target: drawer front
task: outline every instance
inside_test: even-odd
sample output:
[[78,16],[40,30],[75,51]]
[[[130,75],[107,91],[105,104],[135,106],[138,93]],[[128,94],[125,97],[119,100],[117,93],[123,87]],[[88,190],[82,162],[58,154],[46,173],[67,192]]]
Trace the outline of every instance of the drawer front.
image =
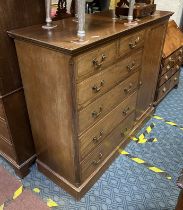
[[6,155],[15,160],[16,157],[15,154],[13,147],[13,146],[0,137],[0,151],[1,153]]
[[95,99],[106,92],[113,87],[121,82],[124,78],[129,76],[134,72],[141,67],[142,57],[142,49],[129,57],[126,58],[114,65],[104,71],[101,72],[93,76],[78,84],[78,106],[81,107],[83,106],[81,105],[88,101],[88,103]]
[[9,131],[7,123],[3,120],[0,119],[0,137],[4,138],[9,142],[11,142],[10,138]]
[[97,123],[90,129],[86,132],[79,138],[80,144],[80,149],[81,159],[82,159],[92,151],[108,134],[122,121],[131,113],[135,110],[137,94],[137,92],[136,92],[130,96],[124,101],[120,104],[108,114],[101,120]]
[[170,88],[172,88],[178,84],[179,82],[180,71],[179,71],[175,73],[171,78]]
[[138,32],[128,36],[120,39],[119,44],[119,55],[120,57],[126,55],[124,54],[130,53],[134,50],[143,46],[144,44],[144,42],[145,30]]
[[0,118],[4,120],[5,120],[5,116],[3,103],[0,99]]
[[80,77],[91,74],[96,73],[101,70],[105,68],[110,64],[115,61],[117,54],[117,42],[113,42],[109,44],[108,44],[94,50],[78,56],[75,59],[75,63],[77,72],[77,76]]
[[158,100],[160,100],[162,98],[169,92],[170,88],[171,79],[170,79],[160,87],[158,91]]
[[100,97],[79,112],[79,133],[83,132],[86,129],[90,126],[95,123],[103,117],[111,110],[120,103],[136,89],[138,88],[138,85],[139,71],[138,71],[132,75],[127,79],[116,86],[111,90]]
[[125,136],[127,137],[133,126],[134,125],[135,113],[133,112],[121,123],[107,136],[104,140],[93,152],[93,153],[88,156],[81,164],[81,180],[83,181],[91,175],[100,165],[105,159],[108,155],[110,155],[113,150],[121,143]]
[[162,60],[162,65],[164,66],[168,66],[173,67],[171,66],[175,65],[176,61],[177,61],[177,57],[176,52],[174,53],[170,56]]
[[165,66],[162,68],[161,75],[162,76],[167,72],[169,71],[173,68],[175,67],[168,65],[166,66]]
[[162,77],[166,72],[168,75],[172,75],[180,69],[181,64],[178,62],[173,66],[171,67],[172,66],[168,65],[162,68],[161,75]]
[[171,70],[165,73],[161,78],[159,83],[159,87],[169,80],[171,78],[173,69],[171,69]]

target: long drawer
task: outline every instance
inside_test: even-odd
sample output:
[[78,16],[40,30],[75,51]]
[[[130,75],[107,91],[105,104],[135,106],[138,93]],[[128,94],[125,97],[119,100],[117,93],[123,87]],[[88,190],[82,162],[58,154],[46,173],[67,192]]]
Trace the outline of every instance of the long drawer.
[[6,155],[13,159],[17,158],[16,157],[12,144],[11,144],[6,141],[1,137],[0,138],[0,151],[1,153]]
[[11,143],[11,139],[10,141],[11,137],[10,139],[9,129],[7,124],[4,120],[0,119],[0,137],[5,138],[7,142]]
[[107,44],[101,47],[99,47],[93,50],[86,53],[80,55],[75,58],[75,66],[78,78],[81,77],[95,73],[105,68],[115,61],[117,54],[117,41],[114,41],[109,44]]
[[139,68],[141,67],[142,57],[142,50],[139,50],[139,51],[124,59],[118,62],[117,64],[110,67],[104,71],[101,72],[89,78],[78,84],[77,90],[78,94],[78,107],[82,107],[84,103],[88,101],[88,103],[95,99],[113,87],[121,82],[124,78],[129,76]]
[[135,110],[137,96],[137,92],[135,92],[125,100],[103,118],[90,129],[86,132],[79,138],[80,146],[80,158],[82,159],[92,151],[108,134],[122,121],[131,113]]
[[119,44],[119,55],[120,57],[123,56],[128,53],[131,53],[138,48],[142,47],[144,44],[145,29],[141,31],[137,32],[123,38],[123,37],[120,39]]
[[128,134],[133,126],[134,125],[135,113],[133,112],[109,134],[99,146],[81,163],[81,178],[83,182],[87,177],[88,177],[98,168],[108,155],[110,155],[111,151],[117,147],[121,142],[124,138],[124,136],[128,136]]
[[134,92],[134,90],[138,88],[138,85],[139,71],[138,71],[132,75],[127,79],[116,86],[111,90],[100,97],[79,112],[79,133],[83,132],[86,129],[90,126],[91,126],[103,117],[111,110],[121,102],[133,92]]

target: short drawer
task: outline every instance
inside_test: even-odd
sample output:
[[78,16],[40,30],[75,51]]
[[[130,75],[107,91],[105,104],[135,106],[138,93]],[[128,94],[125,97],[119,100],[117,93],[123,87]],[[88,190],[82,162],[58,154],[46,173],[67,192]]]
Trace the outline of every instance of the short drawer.
[[171,65],[169,64],[163,67],[162,66],[161,75],[162,76],[166,73],[172,70],[176,65]]
[[172,75],[172,73],[173,69],[169,71],[164,74],[161,78],[159,82],[159,87],[163,85],[165,82],[169,80]]
[[75,58],[75,65],[77,73],[77,76],[80,77],[91,74],[96,73],[101,70],[107,67],[112,63],[116,61],[115,60],[117,55],[117,42],[115,41],[111,43],[95,49],[94,50],[80,55]]
[[0,119],[0,137],[4,138],[9,142],[11,142],[9,132],[8,126],[6,122],[4,120]]
[[113,87],[118,84],[127,77],[131,75],[134,72],[141,67],[142,57],[142,49],[134,54],[126,58],[114,65],[104,71],[101,72],[89,78],[78,84],[77,90],[78,92],[78,107],[85,107],[81,105],[88,101],[88,103],[95,99]]
[[177,61],[177,58],[176,53],[175,51],[172,55],[162,60],[162,63],[163,67],[167,66],[167,68],[174,66]]
[[142,30],[142,31],[135,33],[132,34],[128,36],[124,37],[121,38],[119,42],[119,57],[123,56],[128,53],[130,53],[134,50],[143,46],[144,44],[145,30]]
[[111,110],[124,100],[127,97],[138,88],[139,71],[138,71],[132,75],[127,79],[97,99],[79,112],[79,133],[83,132],[86,129],[90,126],[91,126],[103,117]]
[[0,136],[0,154],[1,152],[3,156],[4,153],[5,155],[10,157],[11,158],[15,160],[16,157],[15,154],[13,147],[13,146],[2,138]]
[[179,71],[175,73],[171,78],[170,88],[172,88],[178,84],[179,82],[180,71]]
[[91,175],[101,164],[112,152],[125,138],[123,137],[127,137],[134,125],[135,113],[133,112],[109,134],[99,146],[81,163],[81,180],[83,181]]
[[0,99],[0,118],[4,120],[5,120],[5,116],[3,103]]
[[86,132],[79,138],[80,144],[80,151],[81,159],[82,159],[92,151],[108,134],[121,122],[131,113],[135,110],[137,94],[137,92],[136,92],[130,96],[124,101],[121,103],[101,120],[97,123],[90,129]]
[[169,91],[170,90],[170,86],[171,80],[170,79],[160,87],[158,91],[158,95],[157,100],[159,100],[165,96]]

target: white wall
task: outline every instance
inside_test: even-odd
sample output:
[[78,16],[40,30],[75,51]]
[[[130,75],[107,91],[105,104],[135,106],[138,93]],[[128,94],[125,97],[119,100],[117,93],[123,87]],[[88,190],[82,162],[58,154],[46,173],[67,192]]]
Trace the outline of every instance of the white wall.
[[171,11],[176,13],[170,18],[173,19],[174,19],[178,26],[180,23],[183,11],[183,0],[155,0],[155,2],[157,5],[157,9],[160,10],[166,10]]

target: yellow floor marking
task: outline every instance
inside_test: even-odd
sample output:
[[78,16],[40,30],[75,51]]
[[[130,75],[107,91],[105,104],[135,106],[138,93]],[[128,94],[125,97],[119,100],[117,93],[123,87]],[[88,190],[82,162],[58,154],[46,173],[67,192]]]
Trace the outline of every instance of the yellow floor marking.
[[159,116],[155,115],[155,116],[152,117],[159,120],[163,120],[163,118]]
[[139,144],[143,144],[147,142],[147,138],[146,140],[145,138],[138,141]]
[[145,161],[141,160],[143,159],[137,158],[131,158],[132,160],[140,164],[145,163]]
[[40,193],[40,189],[39,188],[35,188],[32,190],[36,193]]
[[0,210],[3,210],[4,209],[4,205],[3,203],[0,207]]
[[161,173],[164,172],[164,171],[156,167],[148,167],[149,169],[157,173]]
[[58,205],[56,202],[49,198],[48,200],[47,198],[47,206],[51,208],[52,207],[57,207]]
[[152,129],[150,126],[145,130],[149,133],[150,133]]
[[13,196],[13,198],[14,200],[22,194],[23,190],[23,186],[22,186],[17,190],[16,190]]
[[124,150],[119,149],[120,154],[125,155],[130,154]]
[[167,122],[166,120],[166,124],[173,125],[171,126],[176,126],[177,124],[173,122]]

